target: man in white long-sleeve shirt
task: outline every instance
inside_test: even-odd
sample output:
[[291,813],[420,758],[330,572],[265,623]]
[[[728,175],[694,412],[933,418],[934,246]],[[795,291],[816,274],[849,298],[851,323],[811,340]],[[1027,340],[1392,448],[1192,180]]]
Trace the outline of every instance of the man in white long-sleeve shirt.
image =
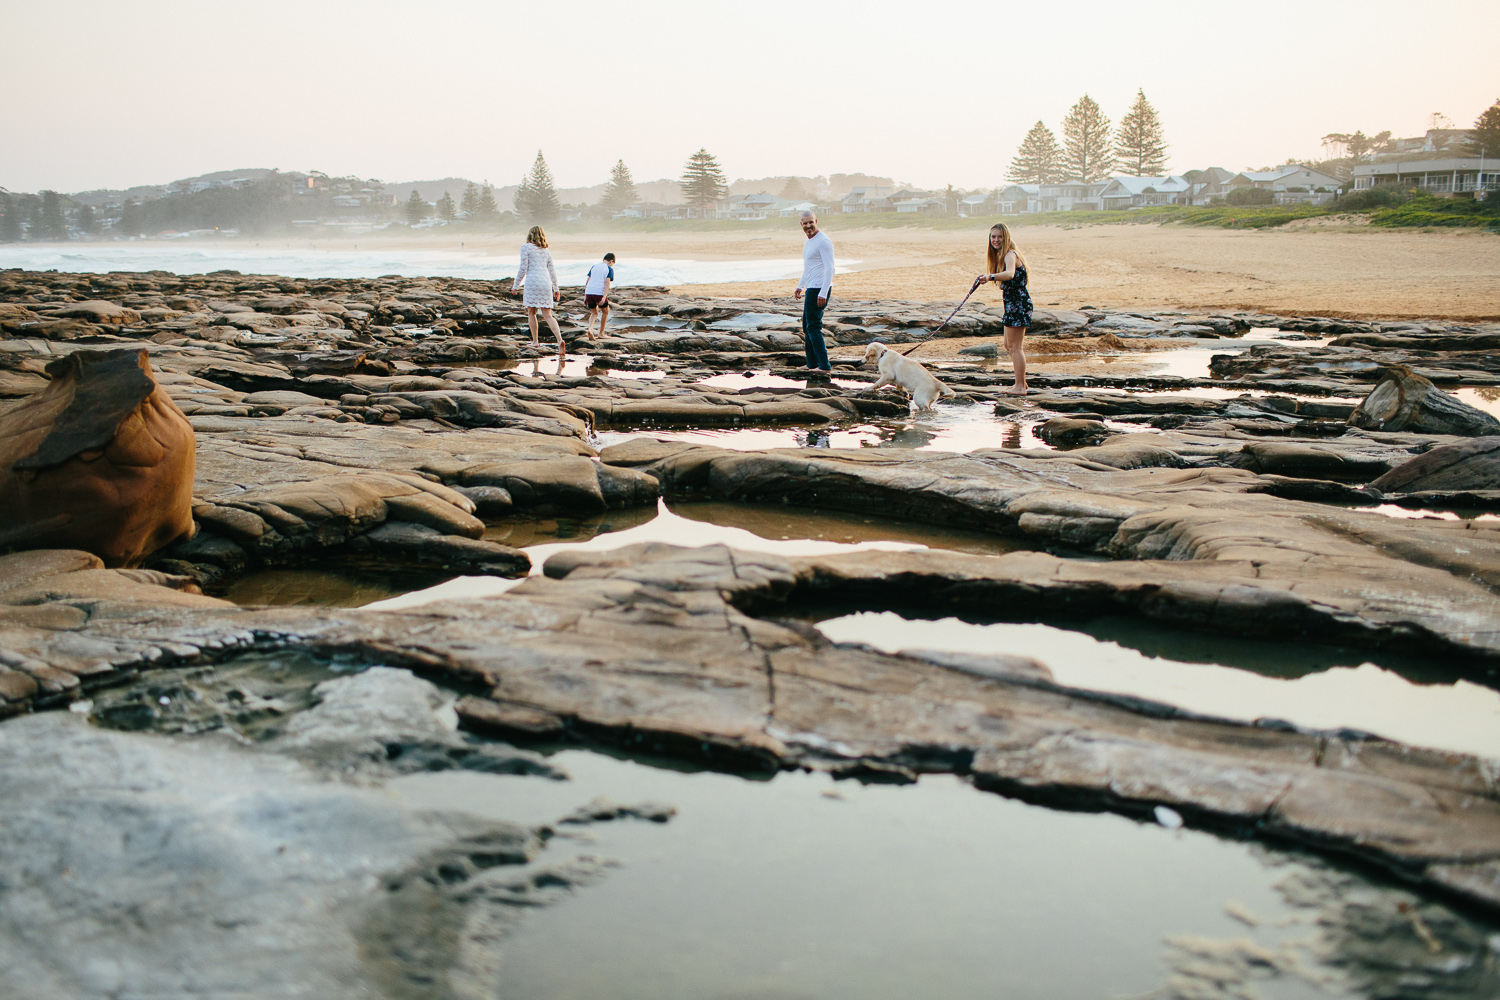
[[804,246],[804,270],[793,297],[801,300],[806,291],[802,324],[803,329],[807,370],[831,371],[831,366],[822,332],[822,316],[831,294],[831,286],[834,274],[834,257],[833,244],[827,235],[819,231],[815,215],[811,211],[802,213],[801,226],[807,240]]

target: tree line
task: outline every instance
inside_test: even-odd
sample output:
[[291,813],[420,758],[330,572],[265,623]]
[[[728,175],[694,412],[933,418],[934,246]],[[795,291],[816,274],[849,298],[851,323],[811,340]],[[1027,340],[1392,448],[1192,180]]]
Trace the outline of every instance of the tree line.
[[1085,93],[1072,107],[1063,122],[1063,142],[1040,120],[1029,130],[1008,170],[1007,179],[1020,183],[1049,184],[1075,177],[1087,183],[1100,181],[1118,170],[1133,176],[1158,176],[1166,173],[1168,148],[1158,114],[1139,88],[1137,98],[1116,129],[1093,99]]

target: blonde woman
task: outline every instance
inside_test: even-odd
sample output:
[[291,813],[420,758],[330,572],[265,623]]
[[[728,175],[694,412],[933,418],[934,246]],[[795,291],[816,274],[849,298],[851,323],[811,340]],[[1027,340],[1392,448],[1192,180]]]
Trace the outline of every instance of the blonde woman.
[[554,265],[545,233],[540,226],[532,226],[521,249],[519,269],[512,288],[522,296],[527,313],[532,345],[539,345],[538,312],[556,337],[559,357],[565,355],[565,346],[552,308],[561,298]]
[[1004,392],[1014,395],[1025,395],[1028,391],[1023,343],[1025,334],[1032,322],[1032,302],[1027,287],[1027,271],[1024,259],[1016,247],[1008,227],[1002,223],[996,223],[989,231],[987,243],[987,273],[978,276],[978,282],[995,281],[1001,283],[1004,306],[1003,324],[1004,328],[1003,343],[1013,365],[1014,385]]

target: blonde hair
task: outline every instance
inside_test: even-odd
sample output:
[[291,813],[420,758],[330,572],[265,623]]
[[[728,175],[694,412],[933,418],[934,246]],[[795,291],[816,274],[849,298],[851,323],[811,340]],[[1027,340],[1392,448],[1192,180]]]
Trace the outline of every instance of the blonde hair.
[[[1014,251],[1020,264],[1024,266],[1026,262],[1024,257],[1014,243],[1009,229],[1004,223],[996,223],[991,228],[986,238],[987,266],[987,273],[1002,273],[1005,269],[1003,263],[1005,256]],[[1001,248],[995,248],[989,234],[993,234],[997,230],[1002,233]]]
[[526,238],[526,242],[533,244],[541,248],[548,248],[548,242],[544,230],[539,226],[533,226],[529,231]]

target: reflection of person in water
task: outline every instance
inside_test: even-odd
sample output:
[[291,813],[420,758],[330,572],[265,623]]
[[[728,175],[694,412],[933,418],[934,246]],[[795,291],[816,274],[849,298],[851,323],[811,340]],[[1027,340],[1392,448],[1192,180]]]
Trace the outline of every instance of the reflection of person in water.
[[802,447],[813,448],[831,448],[831,433],[826,430],[819,430],[809,429],[802,443]]
[[890,446],[903,448],[918,449],[931,444],[935,439],[935,434],[919,425],[914,424],[894,431],[886,439],[886,443]]

